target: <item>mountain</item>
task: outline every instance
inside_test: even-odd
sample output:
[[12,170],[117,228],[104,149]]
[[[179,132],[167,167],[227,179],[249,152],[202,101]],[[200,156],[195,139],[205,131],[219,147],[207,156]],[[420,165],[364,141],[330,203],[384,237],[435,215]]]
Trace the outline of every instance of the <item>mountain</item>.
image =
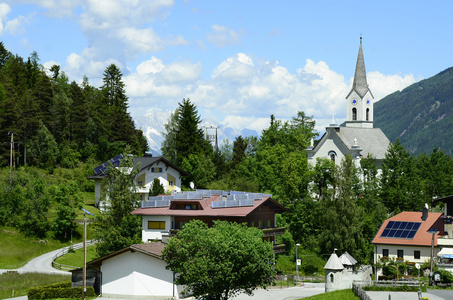
[[[148,139],[149,151],[155,156],[160,156],[161,152],[160,148],[164,138],[162,133],[166,131],[164,126],[168,121],[171,115],[172,111],[161,112],[163,111],[157,111],[135,118],[134,121],[137,128],[142,129],[144,136]],[[206,135],[215,136],[216,129],[217,127],[217,138],[219,146],[225,143],[227,139],[231,144],[235,140],[237,136],[242,135],[243,137],[254,136],[258,136],[258,133],[254,130],[249,129],[237,130],[230,127],[227,127],[211,119],[203,119],[199,127],[205,131]]]
[[436,147],[445,153],[453,156],[453,140],[451,137],[453,130],[453,66],[434,76],[416,83],[408,87],[401,91],[398,91],[385,97],[374,104],[374,126],[382,129],[392,143],[398,138],[404,147],[412,154],[417,155],[424,152],[429,155],[432,151]]

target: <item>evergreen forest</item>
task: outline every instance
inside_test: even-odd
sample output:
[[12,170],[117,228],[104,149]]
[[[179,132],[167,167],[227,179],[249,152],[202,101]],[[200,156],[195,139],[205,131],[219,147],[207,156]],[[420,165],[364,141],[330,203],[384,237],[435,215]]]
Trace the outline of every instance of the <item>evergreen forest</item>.
[[424,152],[429,153],[435,148],[441,150],[453,157],[453,141],[449,136],[453,127],[453,67],[445,70],[427,79],[419,81],[401,91],[394,92],[375,103],[374,126],[381,129],[393,143],[398,138],[403,146],[408,150],[410,154],[418,155]]

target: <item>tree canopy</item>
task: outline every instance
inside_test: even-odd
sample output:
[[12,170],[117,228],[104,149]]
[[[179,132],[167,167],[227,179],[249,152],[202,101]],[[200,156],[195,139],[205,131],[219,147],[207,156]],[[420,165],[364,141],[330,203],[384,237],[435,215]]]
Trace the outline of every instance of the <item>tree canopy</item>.
[[176,236],[171,238],[163,253],[163,258],[167,264],[167,268],[178,274],[176,280],[177,284],[186,286],[185,291],[193,294],[196,298],[220,300],[226,300],[242,292],[251,295],[257,287],[266,287],[272,282],[273,270],[273,255],[272,244],[262,240],[262,231],[253,227],[248,227],[244,224],[231,223],[226,221],[215,221],[211,228],[198,219],[185,224],[183,229]]

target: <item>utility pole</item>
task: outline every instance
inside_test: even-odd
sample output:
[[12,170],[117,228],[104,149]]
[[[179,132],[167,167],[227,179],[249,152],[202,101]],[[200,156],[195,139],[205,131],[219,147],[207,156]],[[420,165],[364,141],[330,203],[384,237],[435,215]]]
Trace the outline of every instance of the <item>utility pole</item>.
[[13,158],[13,152],[14,136],[13,138],[14,133],[11,131],[7,133],[10,135],[11,135],[10,150],[10,188],[12,188],[12,176]]

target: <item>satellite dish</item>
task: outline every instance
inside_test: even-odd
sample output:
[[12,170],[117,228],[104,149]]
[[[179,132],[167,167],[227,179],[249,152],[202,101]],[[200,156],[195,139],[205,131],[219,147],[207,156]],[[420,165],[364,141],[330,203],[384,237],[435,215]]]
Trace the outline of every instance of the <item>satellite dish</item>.
[[192,182],[190,182],[190,188],[193,189],[194,189],[194,183]]
[[419,271],[420,267],[419,263],[416,263],[415,266]]

